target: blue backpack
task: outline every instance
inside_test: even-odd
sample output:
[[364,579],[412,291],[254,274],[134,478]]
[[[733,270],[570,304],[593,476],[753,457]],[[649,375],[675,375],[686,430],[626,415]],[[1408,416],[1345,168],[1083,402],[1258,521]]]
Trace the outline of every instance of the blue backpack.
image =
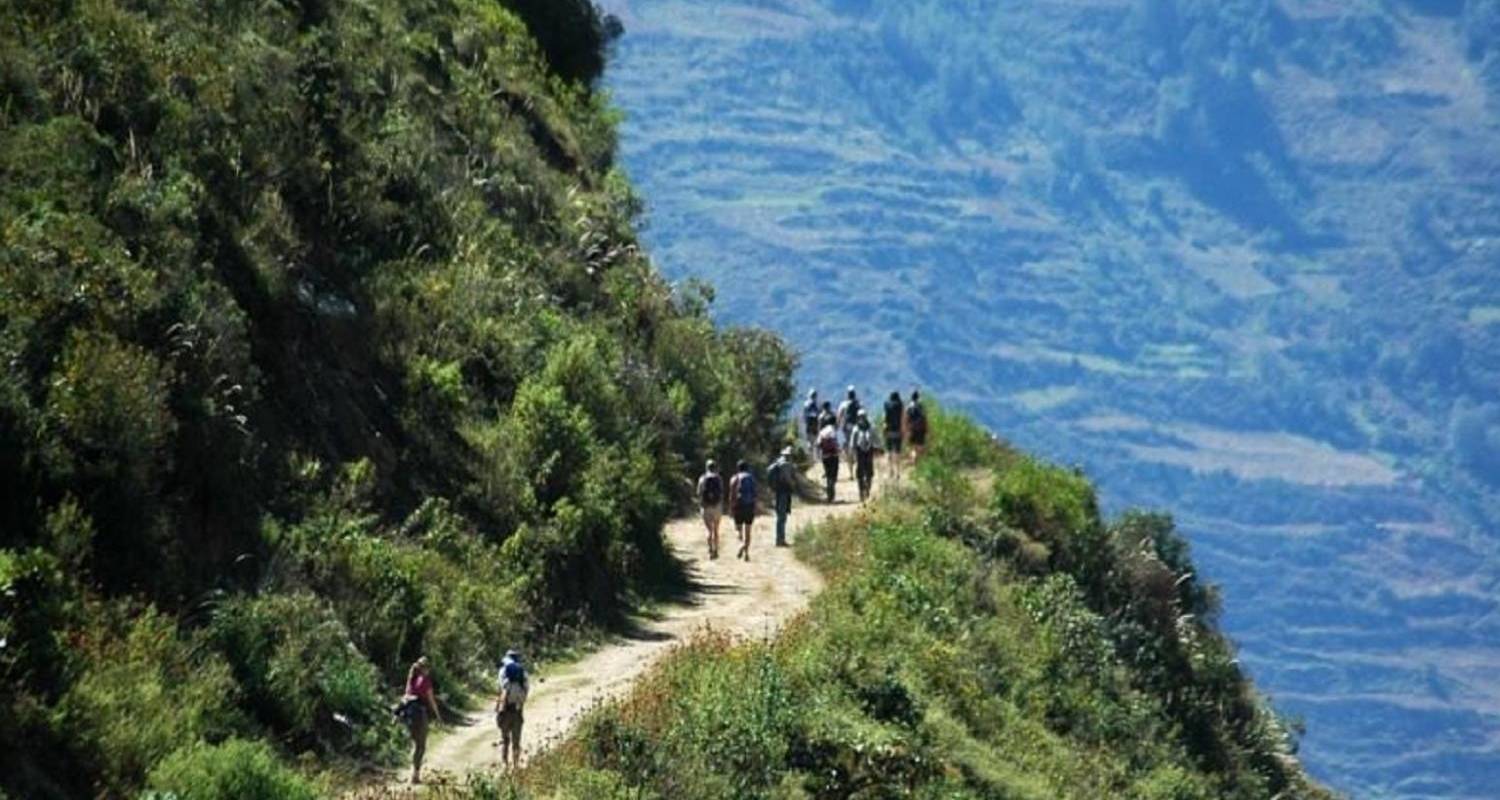
[[753,505],[756,497],[756,484],[754,476],[747,471],[739,474],[737,487],[738,491],[738,502],[742,505]]

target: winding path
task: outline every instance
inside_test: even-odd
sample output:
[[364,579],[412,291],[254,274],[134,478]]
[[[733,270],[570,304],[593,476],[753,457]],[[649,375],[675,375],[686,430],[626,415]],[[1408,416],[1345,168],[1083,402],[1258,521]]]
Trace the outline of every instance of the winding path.
[[[523,740],[523,759],[549,747],[567,735],[582,715],[597,704],[623,696],[635,681],[675,645],[705,627],[745,637],[771,637],[791,618],[804,609],[824,584],[820,574],[794,557],[791,548],[774,547],[774,514],[757,517],[749,563],[733,558],[737,545],[731,520],[726,515],[721,528],[721,558],[707,560],[704,527],[698,518],[674,520],[664,532],[675,555],[684,562],[691,590],[683,600],[665,604],[649,617],[637,617],[635,629],[612,640],[585,657],[551,672],[533,672]],[[429,744],[423,778],[428,786],[462,781],[469,772],[499,769],[498,734],[491,714],[483,709],[456,724],[437,727]],[[787,530],[792,541],[805,527],[859,510],[859,504],[843,499],[835,505],[795,502]],[[405,783],[406,769],[392,774],[384,787],[369,787],[353,795],[357,798],[416,798],[421,790]],[[839,494],[849,498],[857,495],[852,479],[840,480]]]

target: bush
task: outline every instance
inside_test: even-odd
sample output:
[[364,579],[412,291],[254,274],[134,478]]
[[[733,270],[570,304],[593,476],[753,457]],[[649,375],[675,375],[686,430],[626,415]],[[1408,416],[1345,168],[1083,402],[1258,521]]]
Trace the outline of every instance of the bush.
[[243,730],[245,721],[234,706],[238,691],[227,664],[214,654],[205,652],[199,643],[180,639],[174,621],[151,608],[137,609],[122,603],[95,608],[95,617],[81,634],[85,667],[57,704],[57,727],[68,734],[80,764],[96,768],[107,794],[125,795],[138,786],[153,765],[172,751],[194,742],[221,739]]
[[989,507],[997,523],[1019,530],[1045,546],[1051,554],[1053,568],[1072,574],[1092,602],[1104,592],[1108,553],[1103,544],[1104,533],[1093,488],[1082,474],[1042,463],[1032,458],[1024,458],[997,474]]
[[231,739],[216,745],[196,743],[173,752],[151,771],[147,785],[150,789],[142,800],[317,800],[319,794],[307,780],[280,762],[272,749],[264,743]]
[[331,754],[389,757],[397,750],[402,736],[387,707],[379,674],[354,646],[347,630],[324,602],[309,594],[278,594],[227,599],[214,610],[207,638],[226,658],[255,718],[300,749],[314,749]]
[[934,461],[959,470],[983,467],[996,467],[1005,462],[1010,454],[1009,448],[968,416],[946,410],[930,397],[923,400],[929,428],[928,447],[924,462]]

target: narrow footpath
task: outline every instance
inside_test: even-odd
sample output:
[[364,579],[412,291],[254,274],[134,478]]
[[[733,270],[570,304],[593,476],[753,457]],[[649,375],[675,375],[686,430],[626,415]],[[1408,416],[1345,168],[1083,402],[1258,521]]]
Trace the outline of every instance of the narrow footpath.
[[[821,590],[824,581],[815,570],[796,559],[790,547],[774,547],[775,514],[758,516],[752,536],[751,561],[734,559],[737,543],[731,519],[726,513],[721,529],[720,559],[708,560],[704,524],[696,517],[671,521],[664,531],[669,545],[685,566],[691,591],[685,599],[660,606],[650,617],[636,617],[634,629],[579,660],[553,671],[532,671],[523,736],[523,761],[564,738],[584,713],[597,704],[620,697],[671,648],[704,628],[744,637],[771,638]],[[461,722],[435,727],[423,771],[424,785],[461,783],[470,772],[499,769],[498,733],[488,707],[481,707]],[[829,518],[851,514],[859,510],[855,483],[842,475],[838,487],[839,501],[833,505],[797,500],[788,524],[788,537],[793,543],[803,529]],[[387,784],[354,793],[356,798],[416,798],[422,792],[405,781],[410,769],[395,770]],[[884,477],[882,464],[875,486],[878,495]]]

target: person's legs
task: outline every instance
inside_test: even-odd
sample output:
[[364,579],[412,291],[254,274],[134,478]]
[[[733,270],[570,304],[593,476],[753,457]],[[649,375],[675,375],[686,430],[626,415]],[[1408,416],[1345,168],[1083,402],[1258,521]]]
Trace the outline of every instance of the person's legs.
[[512,737],[512,748],[511,752],[512,766],[518,766],[521,760],[522,740],[522,731],[524,723],[522,713],[518,708],[516,715]]
[[711,534],[711,558],[718,559],[721,543],[721,529],[723,513],[721,507],[715,507],[710,510],[711,516],[710,526]]
[[521,754],[521,732],[523,724],[523,712],[517,708],[507,708],[503,714],[502,732],[504,743],[502,751],[502,762],[514,767],[519,765]]
[[425,751],[428,728],[427,710],[423,708],[418,708],[413,711],[409,725],[409,729],[413,742],[412,758],[413,762],[412,783],[420,783],[421,769]]
[[847,429],[844,431],[843,448],[844,461],[852,475],[854,464],[854,452],[852,444],[852,429]]
[[826,501],[831,504],[834,501],[838,467],[838,456],[832,456],[823,458],[823,466],[824,472]]
[[501,749],[500,756],[500,761],[501,765],[508,765],[511,760],[512,738],[507,713],[504,711],[500,711],[498,717],[498,722],[501,736],[500,745]]
[[701,517],[705,526],[706,538],[706,543],[710,559],[714,557],[714,526],[710,515],[710,511],[707,507],[703,507],[701,511]]
[[786,533],[787,520],[790,512],[790,497],[778,495],[776,499],[776,515],[775,544],[779,547],[787,546]]

